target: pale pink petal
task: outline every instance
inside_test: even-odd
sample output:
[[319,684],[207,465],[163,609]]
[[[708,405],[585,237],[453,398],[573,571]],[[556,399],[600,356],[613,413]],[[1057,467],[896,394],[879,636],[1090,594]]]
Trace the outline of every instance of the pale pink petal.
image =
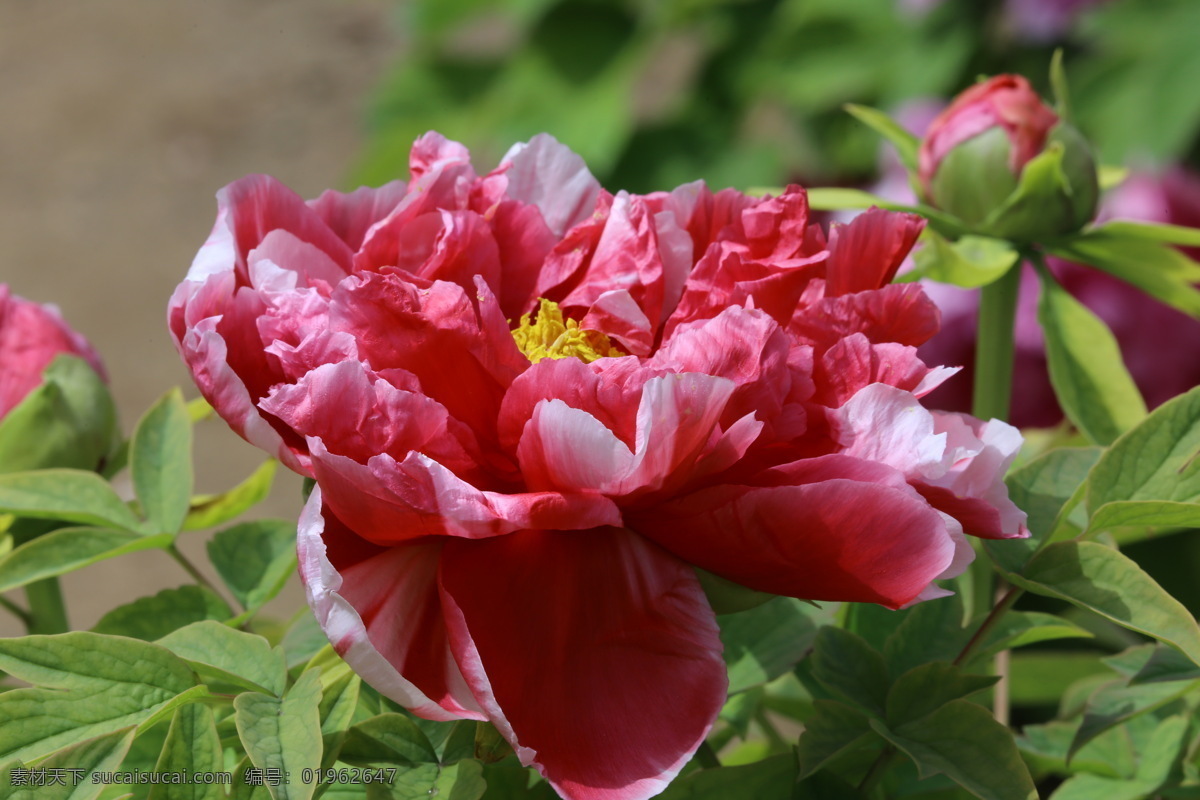
[[423,717],[435,720],[484,719],[450,651],[436,581],[437,564],[441,554],[441,540],[423,540],[385,549],[363,541],[331,515],[322,513],[320,487],[314,488],[300,516],[298,531],[299,570],[309,603],[318,622],[338,653],[366,682],[386,696]]
[[600,185],[587,168],[583,159],[548,134],[535,135],[528,143],[515,144],[501,160],[500,168],[506,181],[506,193],[508,197],[537,207],[551,232],[558,237],[588,217],[592,212],[600,193]]
[[922,479],[943,475],[947,467],[946,433],[936,432],[933,415],[910,393],[878,382],[863,388],[839,408],[828,411],[835,436],[845,455],[891,466],[912,479]]
[[643,800],[663,790],[704,739],[725,699],[727,682],[715,618],[690,567],[627,530],[611,528],[577,532],[529,531],[485,541],[446,543],[439,578],[452,647],[468,683],[489,719],[508,740],[523,763],[537,768],[566,800]]

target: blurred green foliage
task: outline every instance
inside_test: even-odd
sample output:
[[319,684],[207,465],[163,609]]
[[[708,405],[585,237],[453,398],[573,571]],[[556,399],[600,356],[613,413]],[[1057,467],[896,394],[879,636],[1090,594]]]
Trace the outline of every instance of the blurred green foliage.
[[1192,41],[1200,25],[1200,4],[1192,0],[1109,0],[1085,9],[1057,39],[1034,41],[1019,33],[1010,6],[1001,0],[567,0],[407,0],[395,12],[405,45],[373,101],[368,146],[353,179],[375,185],[407,174],[407,153],[413,139],[431,128],[470,146],[480,170],[495,164],[511,144],[546,130],[579,152],[606,187],[644,192],[703,178],[715,187],[772,185],[795,179],[811,186],[870,181],[877,169],[879,137],[841,110],[849,102],[894,110],[911,100],[943,101],[982,74],[1022,72],[1047,96],[1046,74],[1052,49],[1063,46],[1078,121],[1107,163],[1165,164],[1182,159],[1196,147],[1200,113],[1200,51]]

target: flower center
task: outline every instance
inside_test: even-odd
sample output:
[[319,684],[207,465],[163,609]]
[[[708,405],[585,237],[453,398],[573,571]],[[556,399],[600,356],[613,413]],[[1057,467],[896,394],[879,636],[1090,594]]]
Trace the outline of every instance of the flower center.
[[558,304],[541,298],[535,321],[531,321],[532,314],[523,314],[512,334],[518,347],[533,364],[545,358],[557,359],[572,357],[578,358],[586,363],[602,358],[628,355],[614,346],[606,335],[599,331],[582,329],[576,320],[564,319]]

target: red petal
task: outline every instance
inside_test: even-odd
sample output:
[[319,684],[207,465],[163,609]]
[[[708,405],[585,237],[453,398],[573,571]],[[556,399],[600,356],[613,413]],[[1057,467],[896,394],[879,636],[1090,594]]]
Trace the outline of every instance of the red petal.
[[836,296],[880,288],[890,283],[925,225],[925,220],[918,215],[890,212],[874,207],[858,216],[846,226],[833,226],[829,243],[831,254],[828,262],[826,291],[828,296]]
[[419,715],[431,719],[483,718],[450,652],[441,604],[436,585],[437,564],[441,551],[440,540],[423,540],[385,549],[364,541],[321,506],[321,490],[315,487],[300,518],[298,546],[301,575],[309,602],[323,630],[342,658],[374,688]]
[[625,529],[603,528],[575,533],[528,531],[487,541],[446,543],[439,577],[452,649],[483,710],[516,750],[523,763],[533,764],[567,800],[641,800],[660,792],[700,745],[724,702],[727,683],[715,619],[691,568]]

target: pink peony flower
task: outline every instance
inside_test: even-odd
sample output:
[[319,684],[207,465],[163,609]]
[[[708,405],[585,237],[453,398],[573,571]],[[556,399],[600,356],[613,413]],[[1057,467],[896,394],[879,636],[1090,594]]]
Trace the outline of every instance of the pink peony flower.
[[67,326],[56,307],[32,302],[12,294],[6,285],[0,284],[0,420],[5,416],[42,382],[43,371],[57,355],[64,353],[76,355],[84,359],[103,377],[105,373],[100,359],[86,339]]
[[764,200],[693,184],[646,196],[604,192],[578,157],[546,135],[513,148],[493,172],[477,176],[463,147],[428,133],[413,146],[411,181],[304,201],[269,177],[248,177],[221,191],[216,227],[170,302],[169,327],[204,396],[241,435],[318,481],[299,522],[301,570],[310,602],[336,650],[375,688],[427,719],[487,719],[564,797],[582,800],[642,799],[661,791],[703,741],[725,699],[727,685],[716,621],[692,567],[700,567],[756,590],[812,599],[865,601],[898,607],[943,593],[932,581],[960,573],[972,554],[961,535],[1023,536],[1023,516],[1008,499],[1001,479],[1021,440],[1009,425],[926,411],[916,400],[954,372],[922,364],[914,350],[937,331],[938,312],[916,285],[887,285],[922,227],[920,218],[873,210],[826,236],[810,222],[803,189]]

